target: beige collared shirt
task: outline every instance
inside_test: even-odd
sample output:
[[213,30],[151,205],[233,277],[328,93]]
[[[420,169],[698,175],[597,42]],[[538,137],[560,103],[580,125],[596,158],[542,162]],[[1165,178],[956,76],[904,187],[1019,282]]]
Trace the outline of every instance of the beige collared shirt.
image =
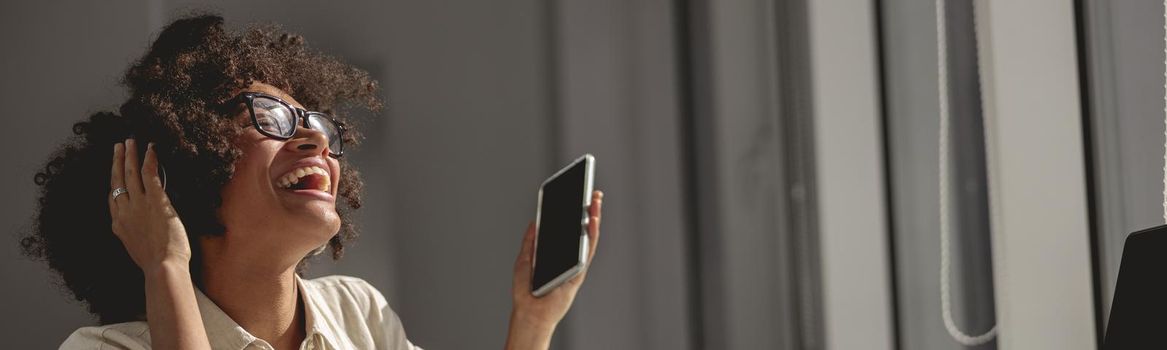
[[[362,279],[345,276],[329,276],[305,281],[296,275],[296,282],[304,303],[306,332],[306,337],[301,346],[303,350],[351,349],[421,350],[407,340],[400,320],[379,291]],[[60,349],[150,349],[150,335],[147,322],[135,321],[92,327],[84,327],[77,330],[61,345]],[[196,289],[197,302],[212,349],[240,350],[245,349],[273,349],[266,341],[253,336],[236,323],[202,292]]]

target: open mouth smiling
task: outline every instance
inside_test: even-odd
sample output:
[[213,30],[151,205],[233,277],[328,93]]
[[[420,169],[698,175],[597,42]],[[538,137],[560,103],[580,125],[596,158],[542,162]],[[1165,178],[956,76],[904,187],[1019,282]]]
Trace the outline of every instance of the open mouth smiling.
[[307,166],[294,169],[277,178],[276,183],[280,189],[297,190],[303,190],[305,189],[322,191],[326,193],[330,193],[331,185],[331,180],[328,171],[318,166]]

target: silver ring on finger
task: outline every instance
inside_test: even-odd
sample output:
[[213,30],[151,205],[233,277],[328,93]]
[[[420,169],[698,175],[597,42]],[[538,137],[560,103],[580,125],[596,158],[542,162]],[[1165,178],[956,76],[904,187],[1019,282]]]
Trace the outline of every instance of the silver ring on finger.
[[115,199],[119,196],[128,192],[128,190],[124,187],[118,187],[112,191],[112,199]]

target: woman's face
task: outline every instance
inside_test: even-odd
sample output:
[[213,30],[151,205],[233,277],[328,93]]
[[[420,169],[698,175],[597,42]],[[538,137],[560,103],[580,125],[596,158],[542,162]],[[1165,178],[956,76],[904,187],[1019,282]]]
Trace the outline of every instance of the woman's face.
[[[244,244],[248,247],[265,249],[267,253],[291,253],[297,261],[304,254],[324,244],[339,231],[341,222],[335,206],[340,170],[339,161],[329,156],[327,137],[319,131],[305,128],[301,121],[294,136],[287,140],[273,139],[262,134],[254,128],[247,108],[241,103],[235,115],[238,126],[245,129],[236,142],[244,155],[234,164],[234,175],[224,188],[222,194],[223,202],[219,214],[227,229],[227,244]],[[278,97],[296,107],[303,108],[294,98],[278,88],[262,83],[253,83],[245,92],[259,92]],[[257,113],[262,113],[257,105]]]

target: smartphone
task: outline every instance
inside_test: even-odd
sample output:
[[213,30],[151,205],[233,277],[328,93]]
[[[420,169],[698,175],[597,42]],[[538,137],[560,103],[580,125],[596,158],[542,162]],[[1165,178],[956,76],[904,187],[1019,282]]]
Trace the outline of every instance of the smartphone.
[[532,294],[537,297],[545,295],[558,286],[582,272],[586,266],[589,246],[587,230],[593,187],[595,160],[591,154],[585,154],[551,176],[543,182],[538,193],[538,203],[536,217],[536,237],[533,261]]

